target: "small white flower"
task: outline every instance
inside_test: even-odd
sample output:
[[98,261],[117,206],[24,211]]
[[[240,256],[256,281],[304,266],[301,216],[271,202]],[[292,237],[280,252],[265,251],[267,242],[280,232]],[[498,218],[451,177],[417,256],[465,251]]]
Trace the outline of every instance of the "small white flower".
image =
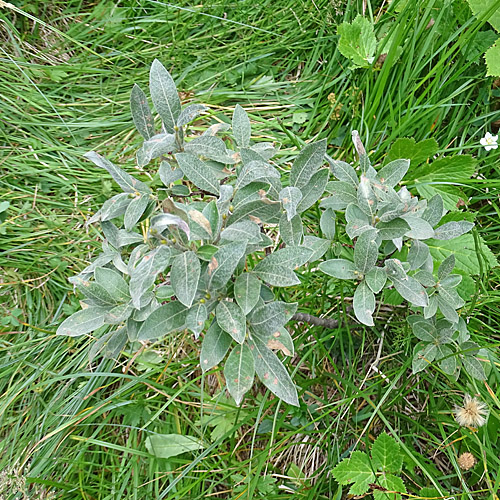
[[487,132],[484,137],[480,139],[480,144],[485,147],[486,151],[488,151],[492,149],[497,149],[498,147],[498,135],[494,136],[491,135],[491,133]]

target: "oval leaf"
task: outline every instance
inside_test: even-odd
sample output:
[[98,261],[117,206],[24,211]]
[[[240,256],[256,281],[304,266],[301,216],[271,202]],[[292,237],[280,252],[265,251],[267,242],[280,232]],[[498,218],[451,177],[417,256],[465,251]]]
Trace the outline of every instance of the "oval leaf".
[[220,301],[216,308],[216,320],[221,329],[230,334],[233,339],[241,345],[245,339],[246,333],[246,318],[243,311],[235,302],[225,301]]
[[224,374],[229,392],[235,400],[237,406],[240,405],[246,392],[252,387],[255,372],[253,355],[247,344],[243,344],[235,347],[229,355],[225,363]]
[[201,271],[201,265],[195,253],[191,251],[188,251],[176,256],[173,260],[172,265],[170,279],[175,295],[181,303],[187,307],[191,307],[193,301],[196,293]]

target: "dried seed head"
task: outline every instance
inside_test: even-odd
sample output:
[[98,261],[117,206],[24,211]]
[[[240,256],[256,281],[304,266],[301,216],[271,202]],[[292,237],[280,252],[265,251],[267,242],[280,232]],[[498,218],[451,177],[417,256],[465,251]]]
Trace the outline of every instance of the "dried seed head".
[[469,452],[466,452],[461,454],[458,458],[457,462],[460,468],[465,471],[469,470],[474,467],[476,463],[476,459],[473,454]]
[[470,395],[465,395],[463,406],[456,406],[454,410],[455,418],[459,425],[466,427],[480,427],[485,424],[486,420],[485,417],[487,414],[487,409],[486,405]]

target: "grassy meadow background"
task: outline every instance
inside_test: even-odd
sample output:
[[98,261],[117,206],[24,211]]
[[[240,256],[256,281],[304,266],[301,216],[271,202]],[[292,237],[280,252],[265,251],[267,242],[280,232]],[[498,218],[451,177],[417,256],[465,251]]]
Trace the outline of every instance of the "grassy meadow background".
[[[335,330],[292,324],[297,355],[288,365],[299,387],[301,408],[287,407],[263,389],[251,392],[239,410],[226,395],[222,373],[216,370],[204,378],[198,367],[199,343],[183,332],[139,354],[125,350],[117,360],[100,360],[89,366],[88,351],[94,340],[55,337],[57,325],[80,306],[67,278],[84,268],[100,244],[99,228],[84,223],[117,188],[108,175],[83,159],[83,153],[94,149],[134,173],[134,153],[141,140],[130,119],[129,96],[134,82],[146,88],[150,63],[157,57],[174,76],[183,100],[207,104],[215,117],[230,116],[237,102],[250,113],[256,139],[280,142],[282,162],[303,143],[327,137],[331,157],[352,161],[351,130],[358,129],[374,163],[382,160],[397,137],[436,138],[442,154],[471,154],[479,158],[477,175],[460,181],[468,210],[475,214],[478,232],[496,256],[500,247],[499,150],[486,152],[478,143],[487,131],[496,134],[500,125],[500,81],[487,76],[482,54],[495,38],[485,16],[473,17],[466,0],[352,0],[219,0],[168,3],[156,0],[86,1],[15,1],[0,6],[0,202],[7,210],[0,213],[0,499],[254,499],[339,499],[347,497],[329,471],[354,449],[367,450],[382,431],[397,439],[404,456],[403,480],[412,498],[498,499],[500,484],[500,374],[494,362],[486,384],[463,375],[455,382],[435,368],[411,376],[412,335],[400,308],[383,305],[374,329],[348,322]],[[500,344],[500,294],[498,270],[481,267],[473,300],[464,307],[474,341],[495,351]],[[381,41],[373,67],[353,69],[338,50],[337,25],[363,14],[373,22],[378,38],[389,35],[395,48],[385,58]],[[342,290],[331,290],[328,278],[308,269],[301,274],[301,285],[281,293],[285,300],[297,301],[301,311],[340,319],[346,314]],[[143,443],[150,432],[185,434],[203,439],[205,450],[167,460],[153,458]],[[478,430],[459,427],[452,415],[453,406],[461,403],[465,393],[476,394],[490,406],[489,424]],[[479,462],[469,473],[458,468],[457,456],[465,450],[472,452]],[[306,225],[318,227],[319,209],[307,211]]]

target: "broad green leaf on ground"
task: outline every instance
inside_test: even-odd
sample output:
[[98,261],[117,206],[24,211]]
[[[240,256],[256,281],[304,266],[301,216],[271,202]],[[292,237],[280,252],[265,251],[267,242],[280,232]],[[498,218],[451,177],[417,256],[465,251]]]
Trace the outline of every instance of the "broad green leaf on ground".
[[383,490],[374,489],[373,494],[374,500],[401,500],[403,496],[399,493],[406,493],[406,488],[402,479],[392,474],[384,474],[377,477],[377,484],[386,490],[388,492],[381,491]]
[[200,276],[201,270],[200,262],[195,253],[191,251],[187,251],[173,258],[170,276],[170,280],[176,296],[181,303],[187,307],[191,307],[193,301],[196,293]]
[[381,433],[376,439],[371,449],[372,461],[374,468],[384,472],[397,473],[401,472],[403,461],[403,457],[401,453],[399,445],[395,440],[385,433]]
[[417,143],[414,138],[399,138],[393,144],[387,156],[386,162],[388,163],[398,159],[405,158],[409,159],[412,170],[419,165],[435,155],[439,147],[435,139],[432,138],[423,140]]
[[299,406],[298,396],[295,386],[286,369],[275,353],[268,348],[259,338],[251,338],[249,344],[254,358],[255,366],[255,370],[259,378],[266,387],[274,394],[285,402],[294,406]]
[[287,187],[281,190],[279,197],[282,204],[286,212],[288,221],[297,214],[297,207],[302,198],[302,194],[300,189],[295,187]]
[[154,106],[161,118],[168,133],[174,133],[174,128],[181,111],[181,105],[175,84],[170,74],[156,58],[152,64],[150,72],[150,91]]
[[299,202],[296,208],[298,213],[302,213],[309,208],[320,199],[324,192],[328,181],[329,173],[328,169],[320,169],[314,174],[306,185],[301,188],[302,198]]
[[212,194],[219,195],[220,189],[219,182],[216,176],[206,164],[196,156],[190,153],[177,153],[175,156],[184,175],[197,187]]
[[490,47],[496,42],[498,35],[494,30],[477,31],[467,42],[460,47],[462,55],[470,62],[477,64],[480,64],[481,58]]
[[500,37],[491,48],[487,50],[485,54],[485,60],[487,68],[487,76],[500,77]]
[[[480,268],[475,248],[474,237],[470,234],[465,234],[453,240],[428,240],[426,243],[429,247],[431,255],[436,262],[441,262],[452,254],[455,254],[456,263],[455,268],[471,275],[475,275],[480,273]],[[498,265],[496,257],[480,237],[479,239],[479,248],[486,261],[487,266],[492,268]]]
[[250,142],[251,132],[251,126],[249,118],[245,110],[238,104],[235,107],[232,118],[232,125],[233,135],[239,147],[248,147]]
[[368,326],[373,326],[374,324],[372,315],[375,310],[376,303],[374,294],[364,281],[357,286],[353,299],[353,306],[356,317],[360,322]]
[[82,155],[99,167],[104,168],[113,178],[123,191],[131,193],[140,192],[138,193],[148,194],[151,192],[150,188],[142,182],[136,179],[122,169],[116,166],[108,160],[94,151],[90,151]]
[[146,95],[138,85],[134,84],[131,94],[130,103],[132,117],[135,125],[140,134],[147,140],[154,136],[154,120],[147,101]]
[[260,296],[261,284],[260,280],[253,274],[245,272],[237,277],[234,284],[234,295],[237,302],[246,316],[256,305]]
[[290,175],[290,186],[296,187],[300,189],[307,185],[310,179],[323,164],[325,162],[326,144],[327,146],[326,138],[320,141],[306,145],[300,152],[296,158],[291,168]]
[[219,326],[221,328],[225,331],[230,334],[233,339],[241,345],[245,339],[246,333],[246,320],[244,312],[237,303],[223,300],[219,302],[216,308],[216,319]]
[[224,374],[229,392],[235,400],[237,407],[241,404],[245,393],[252,387],[255,372],[253,355],[247,343],[235,346],[229,355],[225,363]]
[[377,43],[372,23],[365,17],[358,15],[352,23],[344,22],[338,26],[338,34],[340,37],[338,44],[338,48],[342,55],[352,61],[356,67],[369,67],[373,63],[376,50]]
[[220,289],[228,282],[241,259],[245,254],[247,243],[248,242],[245,241],[241,242],[233,242],[222,246],[212,257],[208,266],[209,286],[215,289]]
[[177,331],[183,328],[186,320],[187,310],[180,302],[174,301],[166,304],[153,311],[143,324],[138,333],[138,340],[154,340],[164,336],[172,332]]
[[214,321],[205,334],[203,339],[200,357],[200,362],[203,373],[204,372],[216,366],[225,356],[233,339],[226,332],[220,328],[216,321]]
[[490,13],[486,19],[493,28],[500,32],[500,4],[498,4],[497,0],[467,0],[468,3],[474,15],[479,18],[484,16],[488,12]]
[[74,337],[80,336],[91,332],[103,326],[105,318],[108,313],[109,309],[105,307],[90,306],[77,312],[76,312],[64,321],[58,328],[56,334]]
[[369,489],[369,485],[375,482],[376,478],[375,474],[373,473],[369,458],[367,454],[360,451],[354,451],[348,459],[345,459],[341,462],[333,469],[332,473],[335,479],[342,485],[347,485],[354,482],[349,491],[349,494],[354,495],[364,495]]
[[158,458],[168,458],[177,456],[187,452],[191,452],[203,449],[204,447],[201,441],[193,437],[179,434],[152,434],[146,438],[145,446],[150,454]]

